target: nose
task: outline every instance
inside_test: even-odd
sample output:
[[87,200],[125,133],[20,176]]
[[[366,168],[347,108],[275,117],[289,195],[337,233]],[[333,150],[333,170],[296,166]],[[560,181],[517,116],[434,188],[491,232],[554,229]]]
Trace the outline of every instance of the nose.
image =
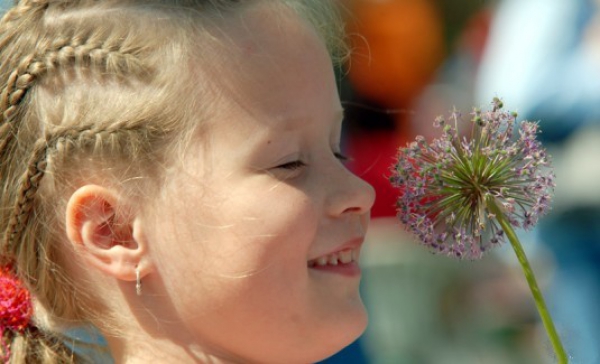
[[330,183],[329,190],[328,203],[327,203],[329,211],[332,216],[340,216],[346,214],[356,214],[358,215],[368,213],[374,204],[376,194],[374,188],[368,183],[344,167],[334,175],[336,176]]

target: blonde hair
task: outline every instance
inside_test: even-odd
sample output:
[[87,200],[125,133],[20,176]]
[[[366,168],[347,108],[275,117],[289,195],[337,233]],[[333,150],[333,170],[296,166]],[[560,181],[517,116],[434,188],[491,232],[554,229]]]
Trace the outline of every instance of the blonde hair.
[[[0,265],[10,266],[31,292],[36,304],[35,326],[20,333],[5,330],[2,341],[11,346],[11,361],[18,363],[66,363],[83,361],[64,342],[63,329],[92,322],[94,310],[86,304],[94,294],[84,286],[70,279],[61,252],[61,215],[57,212],[80,180],[98,179],[124,189],[141,199],[151,197],[161,185],[161,167],[193,132],[197,132],[202,106],[190,107],[203,101],[186,98],[193,87],[188,81],[188,59],[202,55],[194,40],[203,33],[202,24],[215,15],[222,17],[251,1],[229,0],[23,0],[6,12],[0,23],[0,172],[2,194],[0,208],[0,228],[3,234],[0,244]],[[331,4],[322,0],[280,0],[311,23],[326,43],[335,63],[344,58],[346,51],[341,24]]]

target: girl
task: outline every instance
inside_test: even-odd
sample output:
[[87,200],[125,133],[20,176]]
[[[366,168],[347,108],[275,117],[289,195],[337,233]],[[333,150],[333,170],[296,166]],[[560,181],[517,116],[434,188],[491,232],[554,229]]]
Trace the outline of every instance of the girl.
[[[84,362],[84,349],[71,330],[92,327],[102,334],[115,363],[310,363],[331,355],[360,336],[366,325],[366,315],[358,293],[360,270],[358,260],[374,196],[373,188],[346,170],[339,148],[342,113],[330,62],[343,55],[339,26],[329,4],[321,0],[22,0],[6,13],[0,25],[0,152],[2,256],[3,280],[10,273],[14,290],[21,284],[28,289],[3,300],[2,345],[5,358],[14,363]],[[33,316],[29,312],[25,297],[31,296]]]

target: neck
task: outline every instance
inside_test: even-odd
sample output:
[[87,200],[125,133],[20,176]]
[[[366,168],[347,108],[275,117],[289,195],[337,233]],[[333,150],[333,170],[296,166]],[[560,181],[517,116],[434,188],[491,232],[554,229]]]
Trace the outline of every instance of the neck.
[[[143,330],[140,330],[135,333],[129,332],[119,337],[111,337],[107,339],[115,364],[139,364],[154,363],[209,364],[234,364],[239,361],[220,354],[217,350],[211,350],[201,345],[190,340],[183,340],[180,334],[180,340],[175,340],[167,334],[163,336],[149,333]],[[184,327],[180,327],[181,331],[185,331]]]

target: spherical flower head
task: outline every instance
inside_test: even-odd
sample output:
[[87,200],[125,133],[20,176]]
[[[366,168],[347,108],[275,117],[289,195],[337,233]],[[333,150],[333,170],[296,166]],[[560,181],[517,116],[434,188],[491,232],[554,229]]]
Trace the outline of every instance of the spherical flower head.
[[469,138],[458,133],[461,116],[458,111],[453,111],[448,119],[437,117],[433,126],[442,129],[442,136],[429,143],[419,136],[415,141],[400,149],[389,181],[400,190],[397,206],[398,217],[408,230],[413,232],[423,244],[435,252],[461,258],[478,259],[485,252],[505,241],[505,235],[496,218],[496,213],[501,212],[512,226],[530,229],[537,223],[539,217],[548,211],[555,185],[549,156],[536,138],[539,131],[537,122],[522,121],[517,125],[516,121],[517,113],[505,112],[501,101],[495,97],[490,111],[474,110],[471,115],[471,134]]
[[0,331],[4,332],[6,329],[19,332],[25,329],[29,324],[33,311],[31,300],[29,292],[19,280],[6,268],[0,268]]

